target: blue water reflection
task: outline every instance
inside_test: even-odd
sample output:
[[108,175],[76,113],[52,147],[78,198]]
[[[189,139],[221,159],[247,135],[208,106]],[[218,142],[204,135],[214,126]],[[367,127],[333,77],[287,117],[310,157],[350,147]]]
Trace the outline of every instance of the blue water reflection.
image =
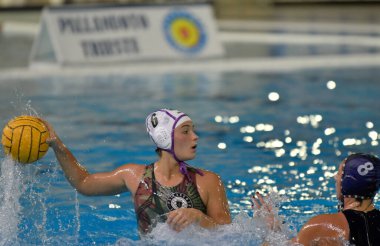
[[[154,147],[145,131],[144,122],[146,114],[161,107],[176,108],[188,113],[195,122],[199,140],[198,157],[190,164],[214,171],[220,175],[227,189],[227,194],[233,216],[250,209],[249,196],[257,190],[267,193],[272,191],[287,197],[286,201],[281,204],[280,211],[297,228],[313,215],[324,212],[334,212],[336,203],[333,176],[340,161],[350,152],[370,152],[378,154],[380,114],[378,98],[380,73],[378,68],[360,69],[334,69],[298,71],[293,73],[245,73],[177,74],[137,76],[71,76],[22,81],[18,80],[0,82],[0,122],[3,126],[11,117],[24,113],[37,113],[51,122],[65,143],[90,172],[107,171],[127,162],[147,164],[155,160]],[[38,243],[42,241],[52,244],[62,240],[72,245],[91,242],[99,244],[115,243],[120,237],[138,239],[132,201],[128,193],[111,197],[86,197],[76,194],[65,179],[51,152],[38,163],[24,167],[23,184],[26,190],[21,198],[19,237]],[[274,91],[280,97],[276,100],[269,100],[268,95]]]

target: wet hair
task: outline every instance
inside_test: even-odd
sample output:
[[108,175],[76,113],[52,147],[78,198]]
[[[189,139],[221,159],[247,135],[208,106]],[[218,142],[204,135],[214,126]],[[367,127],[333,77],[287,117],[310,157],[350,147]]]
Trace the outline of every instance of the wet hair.
[[380,185],[380,159],[373,155],[360,153],[356,153],[349,156],[345,161],[342,170],[342,176],[341,189],[343,197],[353,197],[359,200],[373,198],[376,194],[379,189]]

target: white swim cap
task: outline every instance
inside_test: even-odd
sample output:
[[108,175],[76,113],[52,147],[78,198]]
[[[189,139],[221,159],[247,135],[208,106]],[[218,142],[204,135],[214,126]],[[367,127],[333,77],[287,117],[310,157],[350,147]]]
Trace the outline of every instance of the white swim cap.
[[146,119],[146,125],[147,131],[151,138],[158,148],[166,150],[169,150],[174,153],[173,145],[174,135],[174,129],[181,124],[186,121],[191,121],[191,119],[184,113],[177,110],[163,109],[154,112],[148,115]]

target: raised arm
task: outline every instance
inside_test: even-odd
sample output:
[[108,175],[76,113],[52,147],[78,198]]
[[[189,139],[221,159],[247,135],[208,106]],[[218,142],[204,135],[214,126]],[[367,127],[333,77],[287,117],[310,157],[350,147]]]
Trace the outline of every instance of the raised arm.
[[74,188],[83,195],[93,196],[100,195],[112,195],[131,190],[133,193],[137,186],[140,173],[142,174],[140,165],[130,164],[122,166],[110,172],[90,174],[77,160],[68,148],[63,143],[57,135],[52,127],[48,122],[44,121],[45,124],[49,131],[50,135],[47,142],[54,151],[56,157],[67,179]]

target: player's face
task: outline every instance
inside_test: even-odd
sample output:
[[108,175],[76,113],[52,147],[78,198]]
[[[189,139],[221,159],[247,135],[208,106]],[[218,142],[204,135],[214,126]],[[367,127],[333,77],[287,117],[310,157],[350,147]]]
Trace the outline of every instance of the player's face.
[[177,157],[182,161],[190,160],[195,158],[198,138],[194,130],[194,126],[192,122],[193,121],[187,121],[176,127],[174,134],[174,150],[176,154]]

